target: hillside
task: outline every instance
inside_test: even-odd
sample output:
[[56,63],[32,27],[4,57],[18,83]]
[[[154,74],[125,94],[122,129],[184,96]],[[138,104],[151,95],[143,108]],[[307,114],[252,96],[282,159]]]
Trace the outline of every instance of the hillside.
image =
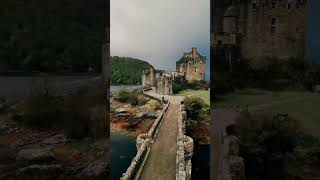
[[107,1],[103,0],[95,0],[91,1],[85,0],[27,0],[0,0],[0,55],[1,65],[0,71],[4,71],[4,68],[17,71],[31,72],[31,71],[54,72],[58,72],[64,69],[69,71],[78,72],[86,72],[90,64],[96,71],[100,71],[101,67],[101,46],[105,37],[105,32],[107,8]]
[[123,57],[113,56],[115,57],[111,57],[111,84],[114,85],[120,84],[123,85],[134,85],[141,84],[141,81],[142,71],[147,69],[154,68],[154,67],[147,62],[141,60],[128,57]]

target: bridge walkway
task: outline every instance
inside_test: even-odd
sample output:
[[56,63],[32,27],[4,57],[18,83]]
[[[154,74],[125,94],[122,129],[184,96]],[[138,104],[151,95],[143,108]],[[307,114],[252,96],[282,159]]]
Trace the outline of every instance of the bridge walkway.
[[[176,176],[176,162],[177,142],[178,126],[177,122],[178,116],[178,110],[180,103],[182,99],[181,97],[173,96],[164,96],[166,100],[169,100],[170,104],[168,111],[166,115],[160,128],[154,143],[152,144],[150,153],[148,158],[142,171],[139,180],[175,180]],[[151,91],[147,94],[154,96],[162,96]]]

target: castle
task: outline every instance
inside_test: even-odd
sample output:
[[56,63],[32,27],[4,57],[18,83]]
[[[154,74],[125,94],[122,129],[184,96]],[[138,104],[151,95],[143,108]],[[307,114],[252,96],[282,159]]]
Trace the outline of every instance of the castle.
[[193,47],[191,52],[187,53],[184,53],[183,57],[179,60],[176,63],[176,72],[180,73],[184,76],[187,81],[198,80],[204,80],[205,78],[205,71],[206,57],[201,55],[197,50],[197,48]]
[[215,1],[213,12],[212,25],[213,32],[211,44],[215,55],[228,61],[232,61],[240,58],[244,58],[258,61],[267,57],[273,57],[281,59],[296,58],[304,58],[305,36],[305,29],[307,6],[307,0],[225,0],[223,1]]
[[197,48],[193,47],[191,52],[184,52],[183,56],[176,62],[176,71],[169,70],[159,73],[155,73],[153,67],[148,70],[143,70],[142,81],[142,87],[155,87],[157,93],[159,94],[168,95],[173,94],[172,86],[174,78],[181,77],[188,81],[198,80],[205,80],[206,57],[201,55],[197,50]]

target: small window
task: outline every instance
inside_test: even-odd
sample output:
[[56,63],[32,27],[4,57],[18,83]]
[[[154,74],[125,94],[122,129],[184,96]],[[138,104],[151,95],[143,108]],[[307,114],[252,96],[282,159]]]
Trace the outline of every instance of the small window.
[[276,31],[276,27],[277,19],[275,18],[271,18],[271,34],[274,34]]
[[304,0],[299,0],[300,5],[304,5]]
[[290,1],[287,5],[287,8],[290,9],[291,9],[291,5]]
[[274,0],[271,4],[272,9],[273,8],[276,8],[276,2]]
[[222,40],[218,40],[218,45],[221,46],[222,44]]
[[256,3],[252,3],[252,8],[255,9],[257,8],[257,4]]

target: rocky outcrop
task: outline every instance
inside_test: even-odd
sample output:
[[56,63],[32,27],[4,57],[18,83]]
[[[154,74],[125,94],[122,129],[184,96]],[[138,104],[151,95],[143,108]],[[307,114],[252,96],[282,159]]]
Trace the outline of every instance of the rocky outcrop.
[[47,163],[52,162],[55,158],[54,159],[54,154],[51,147],[45,147],[47,148],[29,149],[24,149],[18,152],[16,158],[17,163],[20,164],[26,165],[27,164],[43,163]]
[[65,135],[61,134],[57,134],[57,135],[52,136],[45,139],[39,144],[44,145],[48,145],[63,144],[70,142],[70,141]]
[[107,173],[108,167],[108,163],[107,158],[102,158],[100,159],[99,159],[90,164],[89,165],[89,166],[85,168],[78,174],[75,176],[79,179],[93,180],[97,179],[101,179],[105,178]]
[[125,108],[119,108],[114,111],[115,112],[115,116],[117,117],[128,116],[128,110]]
[[27,175],[30,176],[30,175],[32,176],[49,175],[60,175],[64,170],[62,165],[41,165],[35,164],[33,165],[27,166],[19,169],[16,171],[16,175],[19,176]]
[[149,112],[142,112],[137,114],[132,118],[137,119],[154,119],[158,118],[158,114],[156,112],[152,111],[147,111]]

